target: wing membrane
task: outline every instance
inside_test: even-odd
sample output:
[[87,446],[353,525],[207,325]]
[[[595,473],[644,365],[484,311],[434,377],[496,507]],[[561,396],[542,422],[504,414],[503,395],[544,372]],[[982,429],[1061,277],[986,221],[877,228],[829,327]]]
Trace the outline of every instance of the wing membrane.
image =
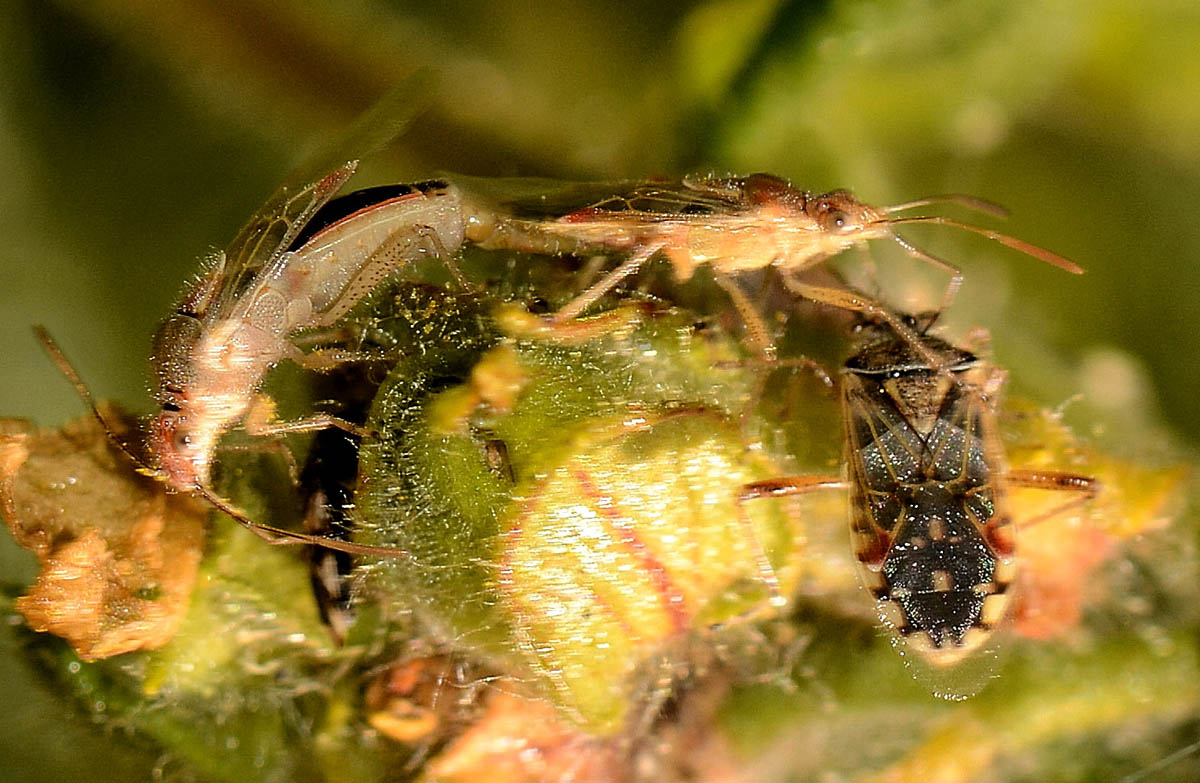
[[449,178],[468,193],[495,207],[498,212],[517,219],[551,220],[584,213],[589,219],[649,223],[734,214],[744,210],[745,205],[731,195],[726,199],[713,190],[700,190],[679,180],[619,181],[604,183],[580,183],[528,178],[488,179],[453,175]]

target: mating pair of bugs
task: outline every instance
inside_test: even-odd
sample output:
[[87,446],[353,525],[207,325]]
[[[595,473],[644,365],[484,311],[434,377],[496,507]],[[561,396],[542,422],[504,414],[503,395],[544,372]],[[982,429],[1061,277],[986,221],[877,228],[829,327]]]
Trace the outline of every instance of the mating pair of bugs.
[[[938,663],[954,661],[979,644],[1005,612],[1007,588],[1013,577],[1014,538],[1003,495],[1008,484],[1094,492],[1093,482],[1081,476],[1005,469],[991,413],[1001,380],[971,353],[926,334],[926,328],[850,291],[807,284],[797,274],[850,247],[876,239],[891,239],[911,255],[949,270],[948,302],[962,281],[957,269],[905,241],[896,227],[929,222],[969,230],[1074,273],[1082,271],[1070,261],[1018,239],[939,216],[898,217],[894,214],[945,200],[992,212],[993,205],[964,196],[936,197],[883,208],[870,207],[843,190],[814,196],[770,175],[580,187],[560,191],[552,208],[544,195],[517,199],[488,198],[450,180],[371,188],[333,199],[357,169],[352,160],[303,188],[280,190],[186,293],[154,338],[155,397],[161,407],[148,426],[143,455],[106,432],[133,461],[175,491],[194,493],[272,542],[309,544],[365,556],[404,556],[399,550],[334,540],[257,524],[212,490],[211,476],[219,441],[226,431],[247,419],[267,371],[282,360],[311,361],[294,343],[298,333],[331,328],[384,280],[431,256],[452,264],[463,245],[546,254],[611,254],[624,260],[550,318],[551,326],[569,323],[656,255],[669,260],[679,281],[706,264],[744,319],[748,342],[768,359],[774,358],[769,331],[735,279],[743,272],[773,267],[793,295],[864,313],[882,324],[884,336],[868,344],[846,364],[843,385],[849,480],[796,476],[751,484],[741,489],[741,501],[847,486],[853,491],[855,548],[886,622]],[[337,427],[361,434],[361,428],[328,415],[258,426],[256,433],[283,433]],[[89,393],[48,335],[40,330],[42,341],[103,423]]]

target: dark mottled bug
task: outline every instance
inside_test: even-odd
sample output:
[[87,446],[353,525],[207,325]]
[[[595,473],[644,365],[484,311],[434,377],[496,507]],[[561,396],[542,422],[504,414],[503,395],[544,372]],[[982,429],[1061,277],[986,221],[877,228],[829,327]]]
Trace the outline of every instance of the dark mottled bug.
[[[307,534],[319,537],[350,541],[355,530],[350,518],[358,474],[359,437],[338,428],[329,428],[316,433],[300,476],[300,491],[304,501],[304,529]],[[343,643],[347,633],[355,618],[350,577],[354,561],[349,553],[322,547],[311,547],[308,553],[313,591],[321,617],[338,643]],[[337,415],[357,421],[365,417],[367,401],[352,412],[342,406]],[[348,379],[342,372],[338,377],[349,389],[377,388],[361,379]]]
[[[851,489],[853,542],[865,584],[877,600],[881,621],[935,667],[954,664],[982,645],[1007,615],[1010,587],[1017,573],[1014,523],[1006,501],[1007,489],[1018,486],[1078,492],[1081,496],[1049,512],[1048,517],[1097,493],[1096,480],[1071,473],[1007,469],[995,421],[997,397],[1006,375],[971,352],[926,333],[928,322],[919,331],[924,352],[889,329],[878,330],[844,363],[841,385],[845,435],[845,480],[808,476],[788,477],[748,485],[743,498],[797,494],[823,488],[841,487]],[[924,354],[933,354],[936,366]]]

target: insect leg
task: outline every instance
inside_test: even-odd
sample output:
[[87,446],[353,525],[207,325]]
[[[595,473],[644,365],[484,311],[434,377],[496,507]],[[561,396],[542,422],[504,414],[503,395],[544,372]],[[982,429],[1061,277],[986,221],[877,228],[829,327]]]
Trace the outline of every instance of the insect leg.
[[[291,345],[301,350],[311,349],[315,350],[324,345],[345,345],[361,338],[360,331],[352,326],[343,326],[331,328],[307,330],[288,338]],[[302,357],[292,356],[293,360],[299,362]]]
[[223,444],[218,447],[223,451],[266,452],[278,454],[285,462],[294,485],[300,485],[300,471],[292,451],[280,439],[283,435],[336,429],[358,438],[370,433],[364,427],[328,413],[322,413],[296,420],[281,421],[275,420],[275,407],[273,401],[265,395],[256,395],[255,400],[244,420],[243,427],[248,434],[262,439],[251,443]]
[[749,483],[742,486],[738,500],[739,504],[755,499],[795,496],[818,490],[833,489],[850,489],[851,483],[842,479],[824,476],[799,475],[773,478]]
[[417,226],[416,231],[429,245],[433,256],[441,259],[460,288],[465,293],[478,293],[481,289],[469,282],[461,270],[455,258],[456,252],[446,247],[445,243],[441,240],[436,230],[429,226]]
[[372,340],[367,326],[346,324],[340,326],[309,329],[289,338],[285,357],[305,369],[325,374],[338,371],[348,365],[392,364],[401,357],[401,352],[392,347],[382,345]]
[[349,364],[389,363],[396,361],[397,355],[378,351],[353,350],[344,348],[328,347],[305,352],[297,352],[292,358],[295,363],[305,369],[320,372],[330,372]]
[[651,314],[653,306],[647,302],[630,302],[595,315],[559,323],[531,313],[519,304],[508,303],[497,306],[493,317],[504,333],[515,337],[547,339],[569,345],[583,342],[605,336],[616,336],[626,333]]
[[776,350],[767,326],[745,293],[733,280],[722,274],[714,273],[714,280],[728,294],[746,327],[747,341],[752,349],[768,362],[773,362],[776,357]]
[[753,482],[744,485],[740,488],[736,501],[740,523],[755,549],[755,555],[760,573],[769,590],[771,605],[782,606],[786,601],[781,593],[777,576],[759,540],[745,506],[746,501],[763,498],[776,498],[794,496],[825,489],[846,489],[851,486],[848,482],[830,477],[812,476],[789,476]]
[[[744,437],[752,439],[754,413],[764,398],[766,389],[772,375],[775,371],[783,369],[804,371],[810,374],[823,385],[825,391],[832,391],[835,386],[834,380],[819,362],[807,357],[798,357],[778,358],[773,356],[769,358],[759,357],[717,362],[713,367],[736,369],[749,366],[762,369],[756,376],[738,415],[739,427]],[[791,405],[790,401],[784,401],[785,406]]]
[[329,414],[321,413],[301,419],[282,421],[271,421],[263,416],[249,416],[244,425],[247,432],[255,436],[266,436],[312,432],[332,428],[338,429],[361,438],[369,436],[371,431],[362,426]]
[[552,321],[557,324],[575,319],[594,303],[624,279],[635,272],[663,247],[663,243],[653,243],[641,247],[618,266],[599,281],[587,289],[552,316]]
[[950,373],[943,360],[930,349],[917,331],[885,306],[865,296],[852,291],[813,285],[801,282],[790,275],[784,274],[782,278],[786,288],[794,294],[825,304],[843,309],[862,313],[885,322],[899,336],[914,347],[931,368],[948,377]]
[[[441,239],[433,226],[422,224],[411,224],[392,231],[357,267],[342,286],[340,292],[328,302],[314,308],[318,310],[309,324],[304,324],[304,328],[331,326],[340,320],[391,275],[401,270],[407,265],[425,258],[440,258],[444,263],[448,261],[451,251]],[[454,275],[465,288],[470,288],[459,272]]]
[[749,394],[749,398],[742,415],[744,420],[762,399],[770,374],[776,370],[785,369],[802,370],[812,375],[829,392],[835,388],[835,380],[816,359],[800,356],[795,357],[765,359],[758,357],[746,359],[721,361],[714,364],[717,369],[736,369],[749,366],[764,369],[755,385],[755,390]]
[[832,377],[818,361],[807,357],[791,357],[783,359],[774,359],[769,368],[796,368],[804,370],[810,373],[827,389],[832,390],[835,384]]
[[1032,526],[1053,518],[1094,499],[1099,493],[1102,486],[1098,480],[1094,478],[1070,473],[1029,469],[1009,470],[1004,481],[1011,487],[1041,489],[1050,491],[1078,493],[1078,496],[1020,523],[1021,527]]
[[289,477],[294,486],[299,485],[300,481],[300,471],[294,455],[291,450],[281,440],[267,439],[246,443],[228,444],[224,443],[218,444],[217,449],[222,452],[265,453],[273,453],[281,457],[286,465]]
[[207,487],[197,484],[190,489],[218,510],[225,514],[269,544],[278,546],[295,545],[310,545],[352,554],[390,558],[411,558],[409,551],[396,547],[359,544],[325,537],[306,534],[266,525],[253,521],[240,509]]
[[574,277],[580,287],[586,288],[590,288],[600,277],[603,273],[604,269],[608,264],[609,258],[601,253],[596,253],[589,256],[587,259],[577,271]]

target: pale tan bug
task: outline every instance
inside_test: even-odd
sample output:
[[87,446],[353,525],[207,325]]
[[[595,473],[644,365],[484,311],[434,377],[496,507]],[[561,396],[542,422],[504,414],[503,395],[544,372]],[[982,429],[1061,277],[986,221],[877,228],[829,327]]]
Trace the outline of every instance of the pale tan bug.
[[[547,253],[611,251],[628,255],[619,265],[555,314],[558,323],[577,317],[624,279],[660,252],[671,264],[677,279],[686,282],[700,265],[708,264],[717,282],[728,292],[747,325],[752,342],[767,355],[774,352],[767,328],[733,278],[742,272],[775,267],[788,289],[798,296],[860,312],[885,321],[919,347],[918,337],[886,307],[851,291],[807,284],[795,275],[849,248],[877,239],[893,240],[912,256],[934,264],[952,273],[940,309],[944,309],[963,281],[959,269],[913,245],[895,232],[898,226],[926,223],[946,225],[973,232],[1077,275],[1084,270],[1066,258],[1016,238],[940,216],[892,217],[895,213],[940,202],[951,202],[994,214],[1004,214],[1002,208],[977,198],[955,194],[931,197],[885,207],[870,207],[844,189],[816,195],[796,188],[777,176],[762,173],[732,178],[686,178],[681,181],[559,187],[552,196],[536,193],[489,203],[466,191],[462,197],[466,239],[484,247]],[[473,190],[504,190],[477,180],[468,182]]]
[[[271,528],[252,521],[211,489],[211,468],[220,436],[249,413],[265,373],[283,359],[304,359],[291,340],[298,331],[326,327],[339,319],[389,274],[409,262],[463,243],[457,210],[446,210],[435,188],[406,187],[391,198],[315,227],[311,222],[355,172],[358,162],[350,159],[301,187],[283,186],[271,197],[226,250],[212,258],[200,278],[187,289],[174,313],[163,322],[155,336],[152,363],[155,379],[154,394],[162,409],[152,420],[146,442],[147,459],[112,434],[82,381],[45,329],[37,328],[39,339],[109,433],[109,438],[145,472],[162,479],[170,490],[195,493],[271,541],[309,543],[358,554],[403,555],[399,550],[363,546]],[[424,79],[419,75],[399,85],[363,116],[337,145],[367,152],[383,147],[404,129]],[[257,427],[260,432],[286,432],[336,426],[361,434],[361,429],[326,415],[311,419]],[[404,201],[405,221],[377,220],[377,211]]]

